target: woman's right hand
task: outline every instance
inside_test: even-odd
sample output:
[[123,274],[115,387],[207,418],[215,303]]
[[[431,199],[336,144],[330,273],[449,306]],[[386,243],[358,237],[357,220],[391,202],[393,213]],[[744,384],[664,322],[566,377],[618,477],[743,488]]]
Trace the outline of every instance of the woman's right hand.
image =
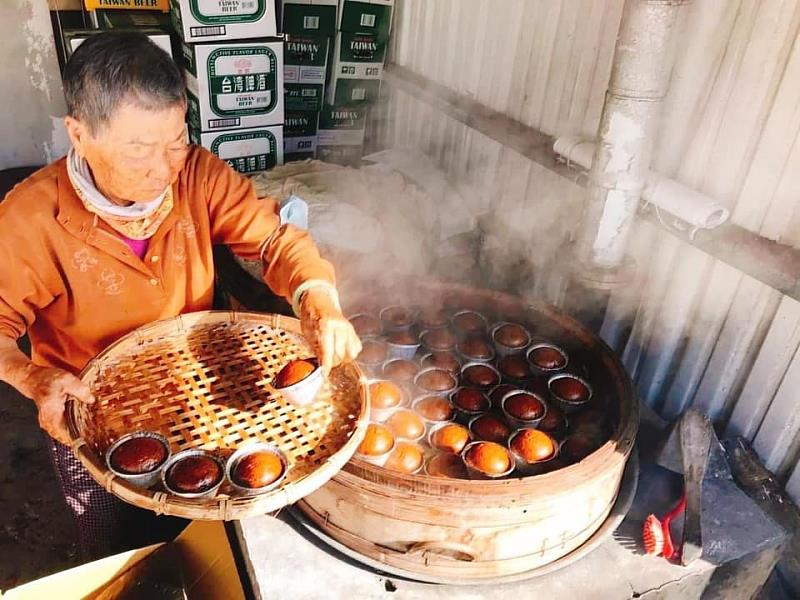
[[94,403],[94,398],[88,386],[75,376],[68,372],[60,369],[47,367],[32,366],[25,378],[24,390],[20,390],[34,401],[38,409],[38,420],[41,428],[56,440],[64,444],[69,444],[70,440],[65,413],[66,401],[71,397],[81,402]]

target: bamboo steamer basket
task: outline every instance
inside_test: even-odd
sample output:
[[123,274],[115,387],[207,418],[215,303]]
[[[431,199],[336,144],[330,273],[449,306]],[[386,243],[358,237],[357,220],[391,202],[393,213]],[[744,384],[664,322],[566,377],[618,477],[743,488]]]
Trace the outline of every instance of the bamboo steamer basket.
[[[312,355],[298,320],[280,315],[221,311],[206,311],[182,315],[144,326],[115,342],[89,363],[80,376],[96,396],[94,405],[71,402],[67,412],[73,451],[96,481],[120,498],[142,508],[191,519],[230,520],[272,512],[294,502],[324,484],[351,458],[364,436],[369,418],[368,385],[358,366],[351,362],[333,369],[313,403],[302,407],[290,405],[270,384],[275,374],[290,360]],[[227,483],[211,498],[184,499],[159,488],[147,489],[132,485],[106,468],[104,453],[123,434],[141,430],[159,433],[167,439],[173,454],[186,449],[205,449],[224,460],[236,450],[250,443],[265,442],[277,445],[289,462],[285,477],[278,489],[258,495],[243,496]]]
[[465,306],[525,324],[536,334],[560,344],[586,370],[595,392],[611,415],[615,430],[608,442],[577,464],[539,476],[491,481],[469,481],[393,473],[355,459],[324,486],[304,498],[296,507],[324,534],[362,556],[382,563],[398,572],[415,573],[424,581],[478,583],[532,571],[566,556],[584,544],[603,524],[615,503],[638,428],[638,407],[631,381],[617,357],[601,340],[568,316],[545,304],[528,303],[509,295],[466,287],[433,283],[419,283],[410,298],[450,298]]

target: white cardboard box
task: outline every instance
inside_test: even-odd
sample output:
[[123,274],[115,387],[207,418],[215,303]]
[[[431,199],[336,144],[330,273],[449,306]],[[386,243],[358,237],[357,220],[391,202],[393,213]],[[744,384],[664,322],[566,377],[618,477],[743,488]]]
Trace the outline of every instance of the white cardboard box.
[[190,128],[189,134],[191,142],[202,146],[223,160],[240,173],[247,174],[268,170],[283,163],[284,142],[283,137],[283,126],[268,127],[216,132],[201,132]]
[[170,0],[172,20],[175,28],[185,42],[193,43],[198,42],[274,37],[277,33],[275,7],[275,0]]
[[205,132],[209,131],[263,127],[282,124],[284,119],[283,56],[283,41],[249,41],[245,42],[183,45],[183,52],[186,63],[186,74],[189,104],[188,119],[190,126]]

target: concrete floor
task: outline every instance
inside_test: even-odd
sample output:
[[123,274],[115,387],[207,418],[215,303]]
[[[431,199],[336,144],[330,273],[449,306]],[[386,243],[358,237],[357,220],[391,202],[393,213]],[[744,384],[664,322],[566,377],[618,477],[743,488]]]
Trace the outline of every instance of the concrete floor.
[[0,590],[4,590],[80,563],[75,525],[63,498],[44,443],[44,435],[39,428],[33,403],[5,384],[0,383]]

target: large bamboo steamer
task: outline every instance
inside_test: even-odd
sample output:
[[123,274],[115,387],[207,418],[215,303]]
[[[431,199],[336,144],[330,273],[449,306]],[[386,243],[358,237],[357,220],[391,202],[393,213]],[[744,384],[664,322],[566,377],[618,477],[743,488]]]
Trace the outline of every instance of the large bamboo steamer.
[[322,533],[370,560],[378,561],[399,572],[416,573],[422,580],[473,583],[529,572],[559,559],[581,546],[599,529],[612,510],[638,428],[638,407],[629,377],[613,352],[602,341],[577,322],[552,307],[538,303],[528,303],[510,295],[467,287],[423,282],[409,297],[455,296],[463,305],[500,314],[505,318],[531,324],[539,334],[565,345],[571,355],[587,366],[596,395],[604,397],[616,427],[609,441],[581,462],[545,475],[496,481],[443,480],[422,475],[400,475],[354,459],[327,484],[301,501],[297,506]]

